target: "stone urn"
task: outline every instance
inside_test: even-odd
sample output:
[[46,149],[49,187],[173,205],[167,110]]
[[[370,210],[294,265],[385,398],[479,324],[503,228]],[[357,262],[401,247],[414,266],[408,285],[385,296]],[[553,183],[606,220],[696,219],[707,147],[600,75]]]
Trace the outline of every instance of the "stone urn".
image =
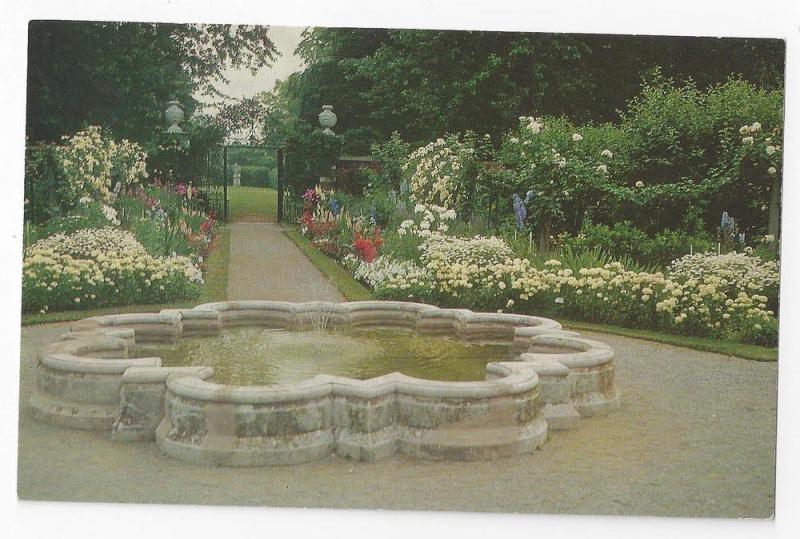
[[331,128],[335,126],[337,122],[337,117],[333,110],[333,105],[323,105],[323,110],[318,116],[320,124],[323,128],[323,133],[330,135],[333,135],[334,133]]
[[173,100],[168,102],[168,107],[165,112],[165,117],[169,125],[167,129],[167,133],[184,133],[179,125],[184,119],[185,115],[179,101]]

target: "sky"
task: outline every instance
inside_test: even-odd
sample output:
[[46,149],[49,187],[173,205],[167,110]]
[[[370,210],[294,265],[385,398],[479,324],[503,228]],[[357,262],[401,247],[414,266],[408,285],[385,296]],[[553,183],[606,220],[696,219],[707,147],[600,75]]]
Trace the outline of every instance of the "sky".
[[[272,66],[261,68],[254,77],[248,69],[241,69],[227,68],[224,73],[229,82],[225,84],[216,82],[215,87],[224,94],[234,98],[251,97],[265,91],[272,90],[276,81],[285,79],[293,73],[302,70],[303,62],[294,52],[300,41],[304,27],[271,26],[268,34],[281,55],[275,60]],[[200,96],[196,96],[199,100],[204,101]]]

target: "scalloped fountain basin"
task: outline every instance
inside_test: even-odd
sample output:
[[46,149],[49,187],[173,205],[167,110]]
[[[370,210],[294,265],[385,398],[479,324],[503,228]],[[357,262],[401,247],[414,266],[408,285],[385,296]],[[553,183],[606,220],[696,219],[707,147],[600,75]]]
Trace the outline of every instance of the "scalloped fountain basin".
[[443,336],[420,335],[412,330],[356,328],[332,330],[292,331],[254,327],[238,327],[223,330],[219,335],[184,339],[177,345],[154,345],[137,347],[134,354],[139,357],[161,357],[163,367],[208,366],[214,370],[213,381],[222,384],[245,385],[263,385],[297,383],[319,374],[325,374],[363,380],[397,372],[416,378],[446,381],[481,381],[486,377],[486,363],[518,359],[509,342],[466,342]]
[[291,464],[321,459],[332,453],[357,460],[374,460],[401,453],[422,458],[468,460],[496,458],[533,452],[547,441],[548,432],[576,427],[581,419],[614,411],[620,404],[614,378],[614,351],[609,346],[564,330],[557,322],[541,317],[447,309],[406,302],[294,303],[259,301],[233,301],[201,305],[192,309],[92,317],[76,322],[69,333],[40,352],[36,388],[29,403],[39,419],[67,427],[109,431],[115,441],[154,440],[167,455],[192,463],[239,466]]

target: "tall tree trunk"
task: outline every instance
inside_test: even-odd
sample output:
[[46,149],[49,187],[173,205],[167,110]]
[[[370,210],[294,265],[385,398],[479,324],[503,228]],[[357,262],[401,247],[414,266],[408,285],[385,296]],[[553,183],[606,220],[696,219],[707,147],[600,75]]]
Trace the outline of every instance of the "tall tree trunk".
[[542,254],[549,252],[551,241],[551,234],[552,220],[549,216],[543,218],[539,229],[538,248],[539,253]]

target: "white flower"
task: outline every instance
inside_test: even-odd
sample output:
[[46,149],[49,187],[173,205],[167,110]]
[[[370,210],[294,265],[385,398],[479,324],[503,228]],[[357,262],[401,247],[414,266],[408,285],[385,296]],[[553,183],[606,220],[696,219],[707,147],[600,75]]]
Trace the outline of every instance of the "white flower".
[[766,151],[767,155],[773,155],[776,151],[776,147],[772,145],[768,145],[766,148]]
[[572,140],[576,142],[583,140],[583,136],[578,133],[576,133],[572,135]]
[[640,180],[635,183],[635,187],[640,188],[644,187],[644,182]]
[[773,175],[774,175],[778,172],[777,171],[775,167],[769,167],[768,170],[768,174]]
[[564,302],[564,298],[562,297],[559,297],[555,298],[555,303],[559,304],[563,304]]
[[750,130],[753,132],[760,130],[762,126],[761,126],[760,122],[755,121],[750,127]]
[[608,173],[608,169],[606,165],[603,164],[596,166],[596,170],[604,174]]
[[519,139],[515,137],[511,137],[510,140],[511,143],[515,144],[519,143]]
[[742,138],[742,143],[745,144],[751,145],[754,143],[754,139],[752,136],[749,136]]
[[515,303],[513,299],[509,299],[506,305],[507,308],[511,308]]
[[543,127],[543,125],[540,120],[530,117],[528,121],[527,129],[533,133],[536,134],[540,133]]
[[601,152],[601,156],[609,158],[612,158],[614,153],[607,149],[605,149]]

